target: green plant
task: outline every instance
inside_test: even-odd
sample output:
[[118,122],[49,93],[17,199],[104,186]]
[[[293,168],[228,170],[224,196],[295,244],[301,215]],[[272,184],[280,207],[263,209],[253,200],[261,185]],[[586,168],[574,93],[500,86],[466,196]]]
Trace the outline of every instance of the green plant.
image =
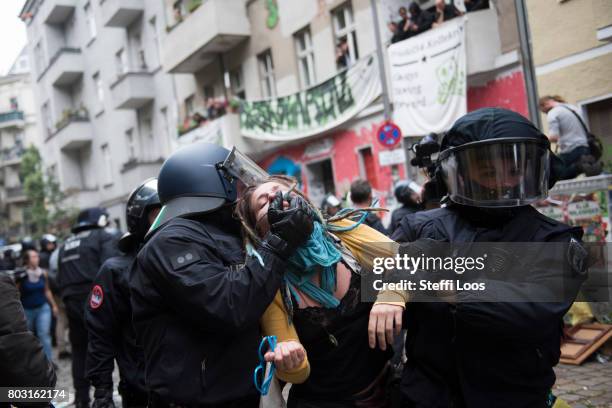
[[28,224],[31,230],[30,233],[35,236],[39,236],[48,231],[50,226],[56,224],[76,211],[70,208],[62,208],[61,204],[65,198],[53,174],[43,174],[41,157],[38,149],[34,146],[30,146],[24,152],[20,168],[20,177],[28,203],[25,209],[24,218],[28,220]]
[[194,12],[202,3],[202,0],[190,0],[188,4],[187,8],[190,13]]

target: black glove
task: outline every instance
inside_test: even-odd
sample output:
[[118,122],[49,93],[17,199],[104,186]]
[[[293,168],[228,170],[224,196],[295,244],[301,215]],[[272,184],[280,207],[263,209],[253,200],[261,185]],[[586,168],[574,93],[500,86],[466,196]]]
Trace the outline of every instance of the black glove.
[[97,388],[94,393],[94,401],[91,408],[115,408],[113,397],[113,393],[112,389],[102,388]]
[[270,203],[268,211],[268,221],[270,225],[270,234],[274,235],[282,240],[286,245],[279,245],[273,237],[266,237],[266,242],[276,250],[285,254],[290,254],[301,245],[306,242],[312,233],[313,229],[313,213],[309,206],[302,197],[298,196],[288,197],[289,205],[288,209],[283,209],[283,194],[279,191],[273,201]]

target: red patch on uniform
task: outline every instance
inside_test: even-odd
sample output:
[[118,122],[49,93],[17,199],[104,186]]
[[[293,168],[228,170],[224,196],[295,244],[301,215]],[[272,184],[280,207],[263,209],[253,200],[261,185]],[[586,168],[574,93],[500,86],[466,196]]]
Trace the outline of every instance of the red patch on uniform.
[[95,285],[92,290],[89,302],[89,304],[92,309],[96,309],[100,307],[102,305],[104,296],[102,288],[98,285]]

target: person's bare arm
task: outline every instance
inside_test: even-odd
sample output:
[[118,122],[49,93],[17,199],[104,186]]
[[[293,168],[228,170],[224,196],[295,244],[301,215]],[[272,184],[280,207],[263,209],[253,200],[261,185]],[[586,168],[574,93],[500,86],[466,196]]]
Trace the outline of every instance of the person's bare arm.
[[53,315],[57,316],[58,312],[58,308],[56,304],[51,291],[49,285],[48,275],[46,271],[44,271],[45,281],[45,296],[48,301],[50,306],[51,306]]

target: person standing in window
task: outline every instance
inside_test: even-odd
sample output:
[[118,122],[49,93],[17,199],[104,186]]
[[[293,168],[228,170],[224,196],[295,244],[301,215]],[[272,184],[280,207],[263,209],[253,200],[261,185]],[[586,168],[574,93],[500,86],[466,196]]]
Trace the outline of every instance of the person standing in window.
[[453,5],[447,5],[444,0],[436,0],[435,5],[435,20],[432,26],[435,28],[441,25],[445,22],[462,15],[462,13]]

